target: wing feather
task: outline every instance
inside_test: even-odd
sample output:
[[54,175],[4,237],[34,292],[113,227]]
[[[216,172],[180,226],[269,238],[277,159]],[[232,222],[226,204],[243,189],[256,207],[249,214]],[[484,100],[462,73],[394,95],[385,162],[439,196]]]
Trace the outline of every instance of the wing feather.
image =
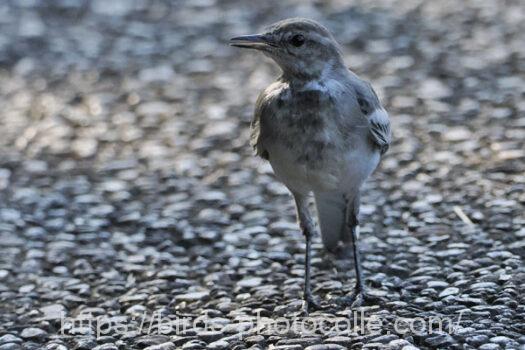
[[391,135],[391,130],[390,123],[387,112],[382,108],[373,111],[369,118],[369,134],[372,142],[378,146],[383,155],[388,149],[390,145],[392,136]]
[[264,159],[268,160],[268,152],[264,149],[263,145],[264,137],[264,119],[267,112],[268,101],[265,99],[264,92],[260,94],[257,100],[256,105],[254,116],[251,123],[251,127],[250,144],[254,150],[257,156],[259,156]]
[[388,149],[392,139],[390,123],[388,114],[382,106],[376,93],[370,84],[371,83],[356,79],[355,92],[358,105],[362,114],[367,118],[368,122],[369,138],[380,150],[381,154],[384,154]]
[[277,81],[261,93],[257,100],[254,115],[251,124],[251,130],[250,143],[257,155],[264,159],[269,160],[269,154],[264,145],[266,140],[271,137],[274,132],[272,128],[272,121],[278,108],[278,102],[283,92],[284,86],[281,82]]

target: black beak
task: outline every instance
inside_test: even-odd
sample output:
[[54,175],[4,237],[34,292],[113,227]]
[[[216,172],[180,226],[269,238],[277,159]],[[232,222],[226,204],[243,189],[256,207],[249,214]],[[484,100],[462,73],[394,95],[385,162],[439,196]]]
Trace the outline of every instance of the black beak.
[[247,35],[235,37],[230,40],[229,44],[235,47],[256,49],[263,50],[269,47],[277,47],[277,45],[271,41],[271,40],[267,35],[261,34],[256,34],[254,35]]

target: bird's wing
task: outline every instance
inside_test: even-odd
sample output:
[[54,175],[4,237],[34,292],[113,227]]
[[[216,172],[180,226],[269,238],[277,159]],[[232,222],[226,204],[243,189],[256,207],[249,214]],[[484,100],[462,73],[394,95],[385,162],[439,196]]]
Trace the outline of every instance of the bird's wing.
[[267,113],[267,105],[268,103],[264,97],[264,92],[257,98],[256,106],[253,119],[252,118],[251,127],[250,144],[253,148],[257,156],[267,160],[269,159],[268,151],[264,148],[263,144],[264,138],[264,130],[266,122],[265,117]]
[[388,149],[390,145],[392,136],[391,131],[389,118],[387,112],[383,108],[375,110],[370,116],[369,121],[369,135],[372,142],[378,146],[383,155]]
[[363,84],[358,86],[355,90],[357,102],[362,113],[368,120],[369,137],[373,144],[377,146],[380,150],[381,154],[384,154],[388,149],[392,139],[390,123],[388,114],[382,106],[377,95],[370,84],[365,81]]
[[274,118],[277,111],[277,103],[283,91],[280,83],[275,83],[271,85],[260,94],[257,100],[254,115],[251,124],[251,132],[250,143],[257,155],[264,159],[269,160],[269,154],[265,147],[265,141],[269,139],[274,132],[272,128],[272,119]]

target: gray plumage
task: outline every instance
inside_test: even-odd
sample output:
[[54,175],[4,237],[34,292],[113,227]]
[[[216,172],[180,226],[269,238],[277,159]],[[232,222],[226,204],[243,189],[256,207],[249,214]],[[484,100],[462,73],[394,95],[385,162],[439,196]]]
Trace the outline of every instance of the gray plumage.
[[[327,249],[333,250],[339,241],[343,239],[346,204],[357,192],[364,181],[375,168],[378,162],[377,153],[384,154],[388,148],[391,140],[389,119],[371,85],[361,79],[344,67],[343,71],[339,68],[316,80],[306,79],[291,79],[285,74],[261,93],[257,101],[252,126],[251,143],[257,154],[271,163],[277,175],[291,190],[304,193],[313,191],[316,199],[323,241]],[[352,160],[359,157],[357,164]]]
[[273,25],[263,34],[233,38],[232,44],[239,47],[256,48],[272,58],[283,70],[282,75],[261,93],[256,103],[254,118],[251,125],[251,143],[257,155],[269,161],[276,175],[291,191],[296,201],[299,222],[307,238],[315,228],[306,204],[308,195],[314,193],[323,243],[327,249],[334,250],[340,241],[350,241],[358,226],[359,195],[362,184],[378,165],[381,157],[387,150],[391,141],[390,125],[388,116],[371,85],[346,68],[339,47],[328,30],[316,22],[305,19],[289,19]]

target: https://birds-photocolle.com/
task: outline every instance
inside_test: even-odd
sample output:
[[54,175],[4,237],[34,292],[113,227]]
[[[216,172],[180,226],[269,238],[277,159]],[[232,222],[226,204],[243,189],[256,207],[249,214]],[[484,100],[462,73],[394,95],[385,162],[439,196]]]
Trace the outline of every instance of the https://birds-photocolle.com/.
[[251,127],[251,143],[257,155],[269,161],[276,176],[290,190],[296,205],[298,222],[306,240],[304,287],[304,299],[305,311],[321,307],[312,294],[310,278],[311,244],[316,227],[308,205],[308,198],[313,192],[323,246],[330,251],[334,251],[340,242],[352,244],[356,276],[355,288],[345,299],[347,304],[357,306],[368,297],[364,283],[358,243],[360,192],[364,182],[376,168],[391,141],[390,119],[369,82],[360,78],[345,66],[341,49],[330,32],[322,25],[310,19],[295,18],[281,21],[270,26],[261,34],[238,36],[230,40],[230,45],[260,51],[277,63],[283,74],[261,93],[256,103],[255,112]]

